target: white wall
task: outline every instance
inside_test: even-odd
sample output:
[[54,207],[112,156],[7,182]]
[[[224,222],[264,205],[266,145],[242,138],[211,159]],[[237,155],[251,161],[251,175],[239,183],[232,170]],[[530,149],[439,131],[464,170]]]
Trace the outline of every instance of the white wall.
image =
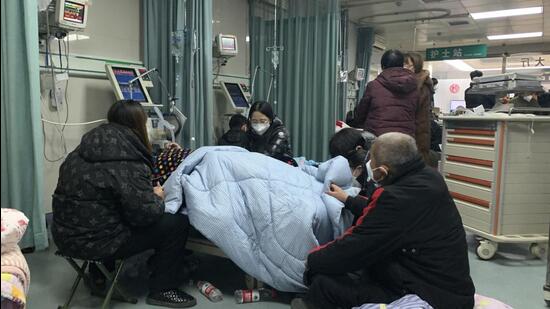
[[[226,66],[221,66],[219,73],[225,75],[234,75],[248,79],[249,73],[249,56],[250,58],[249,43],[244,40],[248,36],[249,14],[249,6],[247,0],[213,0],[213,37],[219,33],[236,35],[239,52],[237,56],[230,58]],[[217,73],[216,66],[216,59],[214,59],[213,65],[214,73]]]
[[218,65],[217,59],[213,58],[214,90],[214,125],[216,141],[228,129],[229,115],[235,112],[217,85],[219,81],[237,82],[242,84],[249,85],[250,59],[250,43],[245,41],[249,30],[249,5],[247,0],[213,0],[213,37],[220,33],[236,35],[239,52],[237,56],[229,59],[227,65],[223,66]]
[[[469,87],[470,83],[470,78],[467,79],[438,79],[438,84],[436,87],[434,98],[435,106],[440,108],[441,112],[446,113],[450,112],[450,100],[464,100],[464,91]],[[452,84],[455,84],[459,86],[458,93],[452,93],[450,89]]]
[[[70,53],[103,58],[137,61],[141,59],[140,50],[140,8],[138,0],[119,0],[115,1],[103,0],[95,0],[90,8],[87,29],[82,33],[90,36],[90,40],[74,41],[70,42]],[[110,83],[106,78],[87,78],[70,76],[67,93],[69,114],[68,122],[83,122],[105,118],[108,109],[115,99]],[[57,184],[59,167],[62,161],[51,163],[44,159],[44,194],[43,201],[46,212],[51,212],[51,197]],[[45,125],[45,149],[49,159],[62,156],[63,152],[60,142],[60,136],[54,126]],[[64,131],[68,152],[72,151],[80,142],[82,135],[97,125],[87,125],[89,126],[66,127]],[[59,110],[62,117],[58,118],[57,112],[49,107],[49,99],[43,94],[42,106],[43,116],[47,119],[56,121],[59,119],[64,120],[67,110],[67,106]],[[52,51],[56,52],[57,48]]]

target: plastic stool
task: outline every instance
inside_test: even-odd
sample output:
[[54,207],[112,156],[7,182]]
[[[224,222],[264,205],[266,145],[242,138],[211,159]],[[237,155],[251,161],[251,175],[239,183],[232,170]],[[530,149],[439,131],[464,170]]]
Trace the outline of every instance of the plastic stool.
[[[64,305],[58,307],[58,309],[70,309],[70,304],[75,294],[81,279],[92,281],[88,274],[85,271],[90,263],[96,264],[96,265],[110,283],[108,291],[105,297],[101,308],[105,309],[109,308],[110,301],[115,290],[117,291],[120,296],[120,300],[124,302],[135,304],[137,303],[137,299],[126,296],[124,292],[120,290],[117,285],[119,276],[124,264],[124,260],[120,260],[113,273],[109,272],[101,260],[87,260],[70,257],[58,251],[55,255],[65,258],[77,273],[77,276],[74,282],[68,299]],[[82,264],[79,266],[75,260],[83,260]]]

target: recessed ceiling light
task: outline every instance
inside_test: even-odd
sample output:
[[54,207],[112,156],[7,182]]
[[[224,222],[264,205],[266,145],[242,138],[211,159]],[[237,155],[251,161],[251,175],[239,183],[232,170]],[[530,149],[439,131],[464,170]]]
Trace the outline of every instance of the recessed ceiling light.
[[470,72],[475,70],[474,68],[462,60],[444,60],[444,62],[448,64],[461,71],[463,71]]
[[543,36],[543,32],[531,32],[527,33],[517,33],[513,34],[497,35],[491,35],[487,36],[487,39],[492,40],[498,40],[513,39],[526,38],[541,37]]
[[470,14],[474,20],[483,19],[495,18],[506,17],[526,15],[539,14],[543,13],[543,6],[533,7],[515,9],[503,10],[474,13]]

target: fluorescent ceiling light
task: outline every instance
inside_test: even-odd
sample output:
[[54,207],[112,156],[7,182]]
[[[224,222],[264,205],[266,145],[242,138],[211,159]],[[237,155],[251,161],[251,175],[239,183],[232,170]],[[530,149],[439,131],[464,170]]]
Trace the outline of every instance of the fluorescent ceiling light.
[[[506,71],[512,70],[516,71],[525,70],[535,70],[550,69],[550,66],[541,66],[535,67],[537,66],[533,66],[531,67],[510,67],[506,68]],[[484,71],[500,71],[503,69],[501,68],[488,68],[486,69],[479,69],[477,70]]]
[[525,15],[540,14],[544,11],[542,5],[537,7],[532,7],[515,9],[503,10],[474,13],[470,13],[471,17],[475,20],[484,19],[496,18],[505,17],[518,16]]
[[541,37],[543,36],[543,32],[531,32],[529,33],[517,33],[513,34],[497,35],[491,35],[486,37],[490,40],[498,40],[513,39],[524,38]]
[[444,62],[448,64],[461,71],[463,71],[470,72],[475,70],[474,68],[465,62],[461,60],[444,60]]
[[91,38],[87,35],[79,34],[69,34],[63,39],[66,41],[71,41],[86,40]]

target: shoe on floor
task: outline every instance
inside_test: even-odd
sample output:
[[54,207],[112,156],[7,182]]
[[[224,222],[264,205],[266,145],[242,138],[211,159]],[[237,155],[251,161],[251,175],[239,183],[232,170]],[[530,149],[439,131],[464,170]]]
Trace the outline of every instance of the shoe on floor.
[[174,308],[184,308],[191,307],[196,305],[196,299],[192,296],[180,290],[176,289],[166,291],[153,293],[150,293],[146,300],[146,304]]
[[302,298],[294,298],[291,303],[291,309],[313,309],[314,307],[310,305]]

